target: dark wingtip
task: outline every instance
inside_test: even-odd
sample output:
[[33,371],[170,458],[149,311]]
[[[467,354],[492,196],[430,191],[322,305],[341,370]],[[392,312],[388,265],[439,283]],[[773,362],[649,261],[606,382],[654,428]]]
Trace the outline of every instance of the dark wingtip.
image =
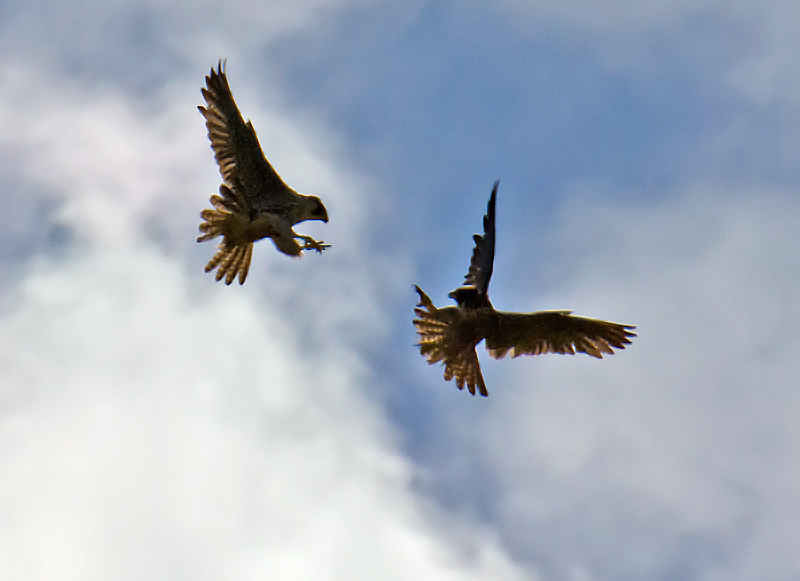
[[208,82],[208,79],[212,79],[219,76],[224,76],[226,67],[227,59],[220,58],[218,61],[218,65],[216,71],[213,66],[210,69],[210,74],[206,77]]

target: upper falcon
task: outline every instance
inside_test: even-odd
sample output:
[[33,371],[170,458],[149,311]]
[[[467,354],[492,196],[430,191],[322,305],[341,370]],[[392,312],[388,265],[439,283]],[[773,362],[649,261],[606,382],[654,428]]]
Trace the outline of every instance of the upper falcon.
[[220,236],[224,237],[217,252],[205,268],[206,273],[217,267],[216,281],[224,278],[228,286],[238,276],[240,285],[244,283],[249,269],[254,242],[268,236],[280,251],[291,256],[300,256],[303,250],[313,249],[320,252],[329,246],[310,237],[296,234],[291,226],[307,220],[329,221],[326,209],[318,197],[300,194],[288,186],[279,176],[264,155],[251,122],[245,122],[232,96],[224,69],[224,64],[221,60],[216,71],[212,68],[202,91],[207,106],[197,106],[205,118],[209,138],[224,182],[220,186],[220,195],[212,195],[210,199],[213,208],[201,211],[202,222],[198,228],[203,233],[196,241],[201,242]]
[[488,395],[475,349],[478,343],[483,339],[492,358],[499,359],[510,353],[513,358],[522,354],[569,353],[582,352],[601,359],[603,353],[612,354],[614,348],[623,349],[636,334],[632,332],[633,326],[573,316],[570,311],[545,311],[526,314],[496,311],[488,299],[488,289],[493,267],[495,244],[495,208],[498,183],[496,181],[489,200],[487,212],[484,218],[484,235],[474,235],[475,247],[464,285],[448,293],[459,305],[440,308],[435,307],[429,297],[416,285],[420,300],[414,312],[419,318],[414,320],[419,340],[420,353],[431,363],[443,361],[445,381],[455,378],[459,390],[466,384],[470,393],[474,395],[477,389],[482,396]]

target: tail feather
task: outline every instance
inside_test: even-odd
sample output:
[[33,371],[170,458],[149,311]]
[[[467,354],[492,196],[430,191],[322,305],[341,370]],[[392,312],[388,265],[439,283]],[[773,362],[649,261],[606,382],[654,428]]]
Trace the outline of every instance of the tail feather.
[[[199,226],[199,230],[202,234],[197,238],[197,242],[204,242],[220,236],[226,237],[226,230],[230,235],[231,221],[249,220],[249,206],[246,201],[237,190],[223,183],[220,187],[220,195],[215,194],[211,196],[210,201],[213,209],[203,209],[200,214],[203,221]],[[224,238],[214,256],[205,267],[205,272],[210,272],[217,268],[215,279],[219,281],[225,278],[225,283],[229,286],[238,275],[240,285],[244,283],[248,274],[252,255],[253,243],[229,245]]]
[[488,392],[486,388],[475,349],[473,347],[468,353],[455,360],[445,362],[444,379],[448,381],[455,378],[457,387],[461,390],[466,386],[471,395],[475,395],[476,391],[476,386],[481,396],[488,397]]
[[[228,272],[230,266],[235,263],[235,259],[239,249],[239,247],[234,247],[229,249],[227,253],[223,256],[221,261],[218,266],[216,276],[216,281],[220,281]],[[226,284],[231,284],[229,283],[226,278]]]
[[252,242],[251,244],[247,245],[246,249],[239,267],[239,283],[240,285],[244,283],[248,274],[252,256],[253,246]]
[[244,284],[248,274],[252,256],[253,243],[229,247],[221,243],[213,258],[209,261],[205,268],[205,272],[212,272],[216,267],[217,271],[215,276],[216,282],[225,278],[225,282],[228,286],[235,280],[238,274],[239,285]]
[[420,301],[414,311],[418,318],[413,320],[419,340],[418,346],[421,354],[431,364],[441,362],[444,366],[444,380],[449,381],[455,379],[457,387],[462,390],[466,384],[469,392],[474,396],[477,391],[484,397],[488,395],[475,349],[475,344],[469,344],[463,351],[457,346],[455,355],[452,352],[453,326],[457,321],[459,311],[454,307],[439,310],[421,289],[415,285],[415,289],[419,295]]

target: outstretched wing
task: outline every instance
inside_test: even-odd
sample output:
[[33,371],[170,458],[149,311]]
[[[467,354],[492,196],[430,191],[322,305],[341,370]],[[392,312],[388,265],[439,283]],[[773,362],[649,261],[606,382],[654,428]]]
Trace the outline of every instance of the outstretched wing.
[[473,237],[475,245],[468,273],[465,278],[465,285],[471,285],[482,295],[486,296],[493,269],[493,263],[495,252],[495,216],[496,196],[500,181],[496,181],[493,187],[487,207],[487,212],[483,219],[484,232],[483,236],[476,234]]
[[487,212],[483,219],[484,235],[475,234],[473,238],[475,243],[469,269],[463,285],[451,292],[449,296],[457,301],[460,306],[470,308],[476,308],[482,306],[488,306],[488,288],[492,273],[495,248],[495,213],[496,197],[499,181],[494,184],[487,207]]
[[523,354],[532,355],[549,353],[570,354],[581,352],[601,359],[603,354],[614,354],[613,348],[622,349],[631,342],[630,338],[637,335],[631,331],[636,327],[606,321],[572,316],[569,311],[543,311],[529,314],[498,312],[496,320],[486,335],[486,346],[492,358],[499,359],[509,353],[513,358]]
[[449,381],[455,378],[458,388],[462,389],[466,385],[470,393],[474,395],[477,389],[482,396],[488,395],[475,349],[476,344],[483,339],[477,317],[473,316],[474,311],[463,311],[456,307],[436,308],[429,297],[415,284],[415,290],[419,293],[420,301],[414,312],[419,318],[413,320],[418,335],[420,352],[430,364],[442,362],[445,368],[444,379]]
[[217,70],[211,69],[210,74],[206,76],[206,88],[202,88],[202,94],[206,102],[206,106],[197,106],[205,118],[208,135],[224,180],[241,192],[247,203],[249,213],[272,212],[286,206],[286,197],[294,193],[283,181],[265,157],[259,143],[251,121],[245,122],[232,96],[224,69],[224,63],[220,61]]

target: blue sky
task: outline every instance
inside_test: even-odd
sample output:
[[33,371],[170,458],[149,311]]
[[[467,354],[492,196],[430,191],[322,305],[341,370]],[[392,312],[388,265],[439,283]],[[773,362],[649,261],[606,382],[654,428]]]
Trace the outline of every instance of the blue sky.
[[[4,579],[446,579],[451,580],[794,579],[800,569],[799,357],[800,109],[797,8],[777,1],[734,5],[679,1],[388,3],[361,1],[139,3],[53,2],[0,3],[0,176],[0,473],[0,571]],[[637,325],[639,336],[630,348],[600,362],[584,356],[523,358],[495,362],[479,347],[490,398],[462,394],[413,348],[414,282],[440,304],[464,276],[492,183],[500,178],[492,302],[506,310],[573,309],[577,314]],[[296,228],[333,245],[325,254],[289,260],[267,242],[257,243],[247,284],[227,287],[202,272],[215,244],[195,244],[199,214],[220,182],[197,107],[204,76],[219,58],[227,58],[229,81],[242,113],[253,121],[266,154],[290,186],[323,199],[332,220]]]

